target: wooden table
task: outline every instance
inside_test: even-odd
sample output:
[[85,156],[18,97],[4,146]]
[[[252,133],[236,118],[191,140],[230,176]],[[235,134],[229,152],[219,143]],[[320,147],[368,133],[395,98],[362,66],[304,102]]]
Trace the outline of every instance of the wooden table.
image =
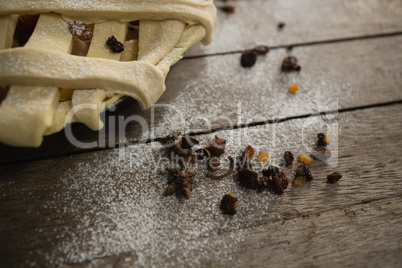
[[[235,5],[234,15],[219,11],[214,43],[207,47],[197,45],[190,50],[184,59],[173,67],[167,80],[167,90],[155,107],[142,112],[136,102],[127,100],[105,114],[106,128],[98,134],[81,125],[73,125],[73,135],[88,148],[77,148],[68,141],[64,132],[47,137],[39,149],[0,147],[0,267],[36,266],[41,267],[195,267],[329,266],[378,267],[402,267],[402,261],[402,38],[402,4],[400,0],[325,0],[284,1],[276,0],[240,0],[236,1],[216,1],[216,6]],[[168,176],[164,172],[165,154],[158,141],[172,132],[192,133],[204,145],[216,135],[227,139],[227,155],[236,156],[250,143],[257,152],[266,151],[271,155],[268,164],[280,165],[285,149],[297,155],[310,152],[319,131],[330,135],[332,156],[327,163],[316,161],[310,166],[315,180],[299,186],[291,186],[280,196],[267,191],[259,192],[239,187],[236,172],[219,181],[206,178],[206,169],[201,164],[190,166],[196,173],[196,183],[189,200],[164,195]],[[242,68],[239,63],[241,51],[261,44],[272,46],[267,56],[260,56],[252,68]],[[237,214],[232,216],[223,215],[219,209],[220,199],[229,192],[235,192],[239,200]],[[284,74],[280,70],[282,59],[289,54],[297,57],[302,67],[301,73]],[[326,173],[341,172],[344,176],[337,184],[326,184]],[[292,179],[297,161],[283,171]],[[294,83],[300,85],[297,94],[288,93],[288,86]],[[127,123],[125,131],[120,130],[116,122]],[[282,31],[277,28],[279,21],[286,24]],[[285,49],[293,44],[293,51]]]

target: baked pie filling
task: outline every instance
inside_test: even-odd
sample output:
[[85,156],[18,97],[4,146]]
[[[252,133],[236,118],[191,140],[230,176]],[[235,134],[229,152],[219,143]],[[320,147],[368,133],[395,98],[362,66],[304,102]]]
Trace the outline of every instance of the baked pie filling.
[[101,129],[103,124],[99,117],[100,112],[123,96],[128,96],[137,100],[143,109],[147,109],[156,102],[165,90],[165,79],[171,66],[182,58],[187,49],[199,41],[209,45],[212,39],[212,33],[216,20],[216,9],[211,0],[66,0],[44,1],[2,0],[0,4],[0,142],[14,146],[39,147],[44,136],[60,131],[69,123],[80,122],[95,130]]

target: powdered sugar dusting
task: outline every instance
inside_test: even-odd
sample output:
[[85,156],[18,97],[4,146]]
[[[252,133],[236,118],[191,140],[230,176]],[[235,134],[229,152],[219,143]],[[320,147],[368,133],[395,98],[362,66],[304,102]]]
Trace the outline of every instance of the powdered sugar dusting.
[[[236,172],[221,180],[213,180],[206,178],[206,169],[201,163],[189,168],[197,172],[196,183],[188,201],[174,196],[167,197],[162,196],[167,186],[167,175],[162,171],[168,162],[164,150],[159,143],[142,144],[91,154],[89,160],[85,154],[72,157],[68,162],[69,168],[60,170],[61,179],[55,188],[52,200],[46,204],[47,208],[60,213],[70,224],[54,224],[49,227],[37,228],[36,232],[49,232],[57,234],[57,239],[52,239],[52,250],[38,254],[46,256],[47,263],[53,265],[77,263],[88,261],[94,265],[101,265],[104,257],[119,255],[126,267],[173,266],[179,265],[190,266],[197,266],[207,261],[218,264],[223,262],[222,256],[233,258],[232,252],[238,251],[237,244],[244,240],[244,233],[237,230],[274,221],[280,219],[278,210],[283,199],[288,197],[288,189],[282,197],[265,191],[261,193],[239,187],[236,178]],[[228,155],[234,157],[242,152],[247,144],[251,144],[257,152],[268,151],[270,155],[270,162],[261,165],[256,162],[256,172],[270,164],[280,165],[284,149],[292,148],[296,155],[307,150],[301,139],[299,130],[303,128],[304,120],[295,120],[290,123],[261,126],[244,129],[225,131],[217,134],[227,140],[227,153],[222,157],[223,165],[223,173],[228,167],[228,160],[224,161]],[[238,213],[232,217],[223,215],[219,208],[221,198],[229,192],[235,192],[239,200]],[[313,143],[315,131],[323,126],[314,124],[307,126],[306,140]],[[201,145],[205,145],[215,134],[198,136]],[[336,142],[337,136],[332,134],[331,141]],[[291,168],[284,171],[291,175]],[[216,239],[203,239],[210,236]],[[220,237],[225,232],[225,239]]]
[[[232,231],[277,218],[274,207],[280,198],[268,192],[258,194],[250,190],[240,190],[234,178],[234,174],[222,180],[214,181],[205,177],[206,171],[203,165],[195,166],[197,184],[195,186],[190,200],[179,199],[174,196],[164,198],[163,193],[166,188],[167,175],[162,173],[165,162],[163,151],[157,142],[119,149],[92,155],[90,161],[74,163],[70,171],[64,172],[62,181],[52,203],[53,209],[62,209],[65,217],[73,219],[74,225],[55,227],[62,239],[54,245],[55,251],[45,253],[47,260],[53,264],[83,262],[126,252],[134,252],[137,258],[135,264],[141,266],[162,265],[167,256],[176,255],[178,250],[185,250],[184,254],[179,256],[175,263],[195,265],[203,258],[215,258],[218,262],[221,254],[230,251],[231,243],[219,240],[218,235],[223,232]],[[224,216],[219,209],[219,203],[225,193],[236,192],[240,201],[237,215],[233,217]],[[223,252],[214,252],[207,250],[199,253],[196,259],[190,251],[211,246],[198,239],[207,236],[217,236],[217,245]],[[229,142],[227,155],[234,155],[241,147]],[[233,231],[233,246],[244,238]],[[206,143],[211,136],[202,137],[202,143]],[[58,206],[65,203],[63,209]]]

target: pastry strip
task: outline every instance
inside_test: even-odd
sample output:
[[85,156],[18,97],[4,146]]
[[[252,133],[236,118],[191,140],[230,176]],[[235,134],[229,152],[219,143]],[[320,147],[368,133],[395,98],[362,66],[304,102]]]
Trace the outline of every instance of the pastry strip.
[[[14,86],[19,83],[11,83],[12,85],[5,99],[0,107],[0,139],[8,144],[16,146],[31,146],[36,147],[40,145],[43,139],[43,136],[47,128],[52,125],[54,112],[59,100],[59,91],[57,87],[25,86]],[[32,35],[25,47],[33,50],[38,49],[52,50],[61,53],[69,53],[71,50],[71,35],[66,27],[66,23],[59,15],[53,14],[43,14],[40,17]],[[49,30],[51,24],[53,30]],[[53,45],[57,42],[57,46]]]
[[[84,90],[75,90],[72,97],[72,107],[77,108],[74,115],[75,121],[83,123],[93,130],[98,130],[104,127],[104,123],[100,120],[99,115],[105,108],[104,100],[106,99],[106,92],[102,89],[88,89]],[[95,25],[93,35],[87,56],[88,57],[102,58],[114,60],[120,60],[121,53],[114,53],[107,46],[105,41],[112,35],[118,40],[124,40],[127,32],[127,24],[116,20],[109,20]],[[87,107],[89,103],[91,107]],[[65,122],[66,124],[71,122]]]
[[[203,44],[209,44],[212,40],[212,34],[216,21],[216,10],[212,0],[94,0],[88,1],[66,0],[38,1],[14,0],[2,0],[0,3],[0,15],[19,14],[34,14],[50,12],[56,12],[61,14],[68,20],[80,20],[89,23],[93,23],[110,19],[117,19],[123,21],[144,20],[142,19],[153,20],[176,19],[191,24],[202,24],[206,30],[206,35],[203,40]],[[91,18],[89,22],[87,18]]]

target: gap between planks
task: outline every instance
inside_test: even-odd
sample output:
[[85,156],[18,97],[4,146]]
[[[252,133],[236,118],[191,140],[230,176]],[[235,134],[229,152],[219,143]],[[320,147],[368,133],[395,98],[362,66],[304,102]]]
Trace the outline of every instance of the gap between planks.
[[[355,36],[353,37],[339,38],[322,40],[302,42],[298,43],[293,43],[281,45],[272,46],[268,47],[272,50],[287,48],[292,47],[292,48],[310,46],[322,45],[347,42],[362,40],[367,40],[387,37],[391,37],[398,36],[402,35],[402,31],[397,31],[395,32],[385,33],[369,35]],[[205,54],[201,55],[193,55],[184,57],[182,60],[210,57],[213,56],[221,56],[241,53],[245,50],[233,50],[235,51],[222,52]]]
[[[202,131],[186,133],[182,133],[185,135],[197,136],[201,135],[217,133],[222,131],[231,130],[242,129],[250,127],[284,123],[284,122],[292,120],[307,118],[312,117],[318,117],[323,115],[327,115],[341,113],[353,112],[353,111],[370,109],[389,106],[398,105],[402,104],[402,99],[397,101],[393,101],[368,105],[352,107],[348,108],[340,109],[336,110],[324,111],[317,113],[311,113],[302,115],[287,117],[283,118],[271,119],[264,121],[255,122],[248,124],[242,124],[231,127],[232,128],[225,127],[213,129],[206,131]],[[106,148],[100,147],[88,149],[82,149],[74,151],[68,153],[55,156],[54,159],[59,158],[75,155],[94,152],[105,151],[123,147],[134,146],[140,144],[146,144],[154,142],[159,142],[163,137],[151,139],[144,140],[140,140],[133,143],[127,143],[127,142],[115,144],[115,146]],[[40,158],[29,160],[13,161],[2,163],[0,163],[0,166],[4,166],[12,164],[16,164],[28,162],[42,161],[43,160],[49,159],[49,157]]]

